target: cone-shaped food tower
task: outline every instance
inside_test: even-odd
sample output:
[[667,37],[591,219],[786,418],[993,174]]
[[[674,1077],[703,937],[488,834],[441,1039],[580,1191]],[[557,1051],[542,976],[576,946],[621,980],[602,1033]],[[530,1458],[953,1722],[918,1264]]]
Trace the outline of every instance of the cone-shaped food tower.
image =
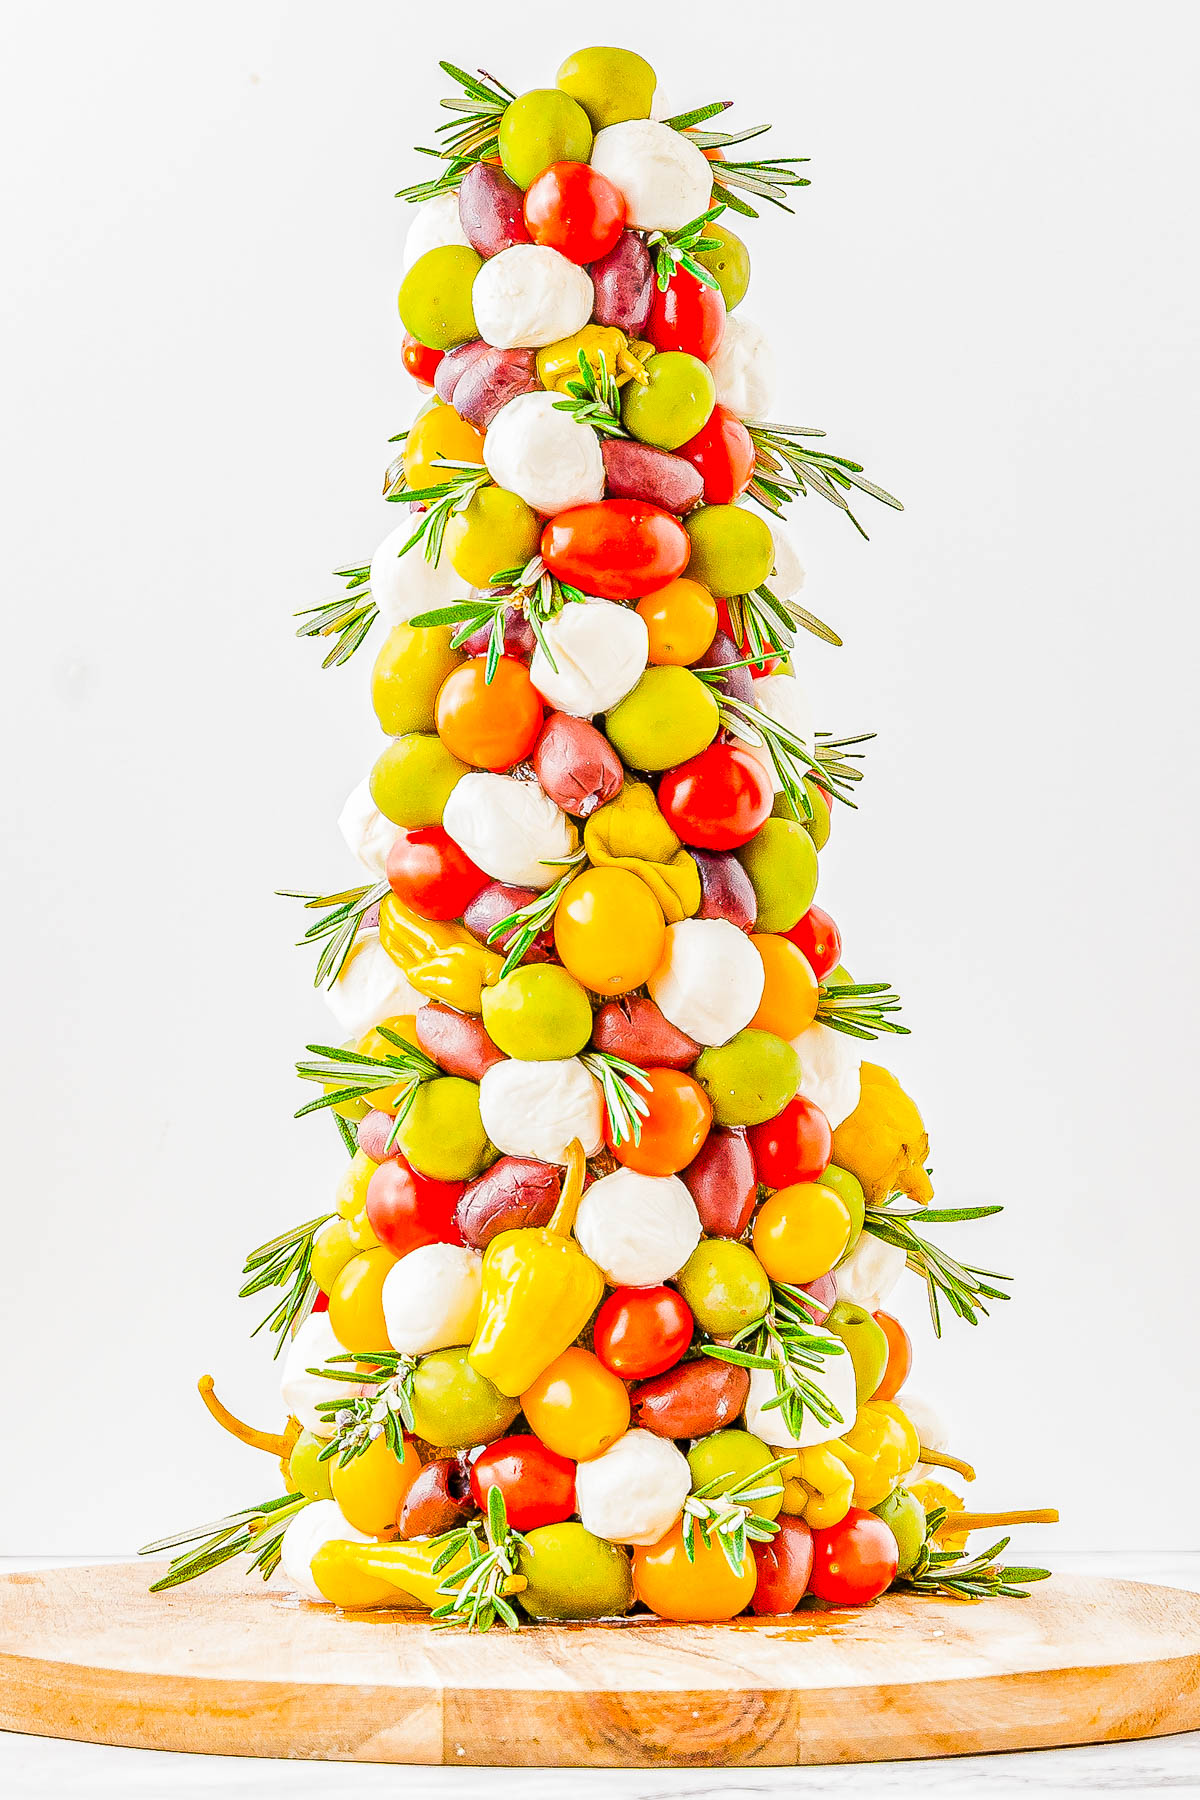
[[398,309],[418,405],[383,482],[398,521],[369,561],[340,571],[345,593],[299,616],[338,666],[372,640],[372,702],[387,742],[340,818],[366,879],[336,895],[298,894],[337,1029],[296,1065],[317,1096],[300,1110],[334,1119],[350,1160],[319,1213],[249,1255],[243,1293],[270,1295],[266,1327],[282,1356],[282,1417],[263,1431],[244,1426],[202,1381],[209,1411],[252,1449],[282,1460],[282,1493],[150,1549],[176,1552],[158,1586],[176,1585],[240,1553],[314,1602],[425,1609],[450,1624],[613,1618],[638,1607],[679,1622],[791,1611],[807,1594],[844,1605],[873,1600],[894,1583],[962,1595],[1015,1594],[1042,1573],[964,1551],[965,1532],[1008,1515],[969,1513],[943,1422],[908,1386],[910,1342],[889,1300],[906,1268],[924,1284],[933,1317],[978,1322],[1007,1279],[951,1258],[937,1230],[996,1209],[935,1209],[922,1116],[892,1074],[862,1056],[900,1023],[891,987],[847,973],[835,918],[816,904],[821,851],[841,805],[853,806],[867,736],[817,731],[807,678],[812,640],[841,641],[799,603],[804,574],[783,517],[812,496],[841,508],[895,500],[809,429],[775,423],[772,347],[744,310],[754,221],[808,185],[795,158],[756,157],[765,128],[720,130],[727,101],[654,117],[655,71],[634,51],[591,47],[567,57],[553,84],[522,93],[453,67],[430,178],[398,196],[412,205]]

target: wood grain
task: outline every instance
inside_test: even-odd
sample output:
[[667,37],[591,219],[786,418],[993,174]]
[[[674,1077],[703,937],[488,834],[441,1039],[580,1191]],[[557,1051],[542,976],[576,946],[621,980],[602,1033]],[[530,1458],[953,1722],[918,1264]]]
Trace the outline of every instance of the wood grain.
[[697,1627],[634,1619],[617,1626],[541,1627],[477,1637],[434,1631],[422,1617],[390,1613],[338,1615],[227,1571],[162,1597],[146,1593],[152,1566],[119,1564],[12,1574],[0,1580],[0,1726],[9,1730],[145,1748],[295,1758],[455,1765],[649,1767],[765,1766],[883,1760],[1148,1737],[1200,1726],[1200,1595],[1131,1583],[1057,1577],[1026,1600],[978,1605],[896,1596],[867,1609]]

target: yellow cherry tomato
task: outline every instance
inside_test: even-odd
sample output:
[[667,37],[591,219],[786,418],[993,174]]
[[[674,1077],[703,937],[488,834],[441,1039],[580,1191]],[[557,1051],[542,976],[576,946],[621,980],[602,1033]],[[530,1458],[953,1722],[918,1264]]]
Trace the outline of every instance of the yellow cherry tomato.
[[590,1460],[609,1448],[627,1429],[631,1411],[626,1385],[591,1353],[579,1346],[572,1346],[555,1359],[521,1396],[521,1408],[532,1431],[550,1449],[577,1462]]
[[762,1002],[750,1023],[751,1028],[772,1032],[787,1041],[795,1038],[814,1021],[819,998],[819,984],[805,955],[785,937],[771,933],[754,933],[750,939],[760,953],[765,968],[765,983]]
[[818,1183],[802,1183],[779,1189],[762,1204],[756,1217],[752,1236],[753,1250],[773,1281],[799,1284],[809,1282],[833,1269],[848,1248],[854,1226],[849,1209],[837,1192]]
[[382,1433],[360,1454],[344,1464],[336,1456],[329,1460],[331,1490],[345,1517],[357,1529],[371,1537],[383,1537],[393,1533],[406,1497],[422,1466],[418,1455],[410,1440],[405,1437],[403,1460],[396,1458]]
[[338,1215],[343,1219],[351,1219],[360,1213],[365,1205],[367,1187],[377,1165],[360,1150],[355,1152],[339,1178],[335,1194],[335,1202]]
[[733,1618],[750,1603],[757,1581],[757,1565],[748,1543],[738,1570],[732,1569],[715,1536],[706,1545],[698,1529],[693,1538],[694,1560],[689,1561],[684,1546],[681,1522],[654,1545],[634,1547],[633,1578],[636,1596],[660,1618],[682,1622],[716,1622]]
[[648,660],[651,664],[684,666],[696,662],[711,646],[718,624],[717,607],[708,590],[697,581],[681,577],[639,600],[636,610],[646,624],[649,636]]
[[661,960],[665,939],[665,921],[662,909],[647,884],[629,870],[613,867],[589,868],[570,883],[558,903],[554,924],[555,946],[564,965],[583,985],[602,995],[621,995],[644,983]]
[[[363,1098],[367,1110],[376,1109],[394,1112],[404,1083],[400,1081],[369,1092]],[[377,1057],[395,1053],[396,1046],[381,1035],[379,1027],[374,1027],[353,1045],[359,1053]],[[393,1015],[380,1022],[383,1027],[404,1039],[415,1048],[419,1048],[416,1035],[415,1015]]]
[[458,472],[439,467],[435,459],[482,463],[484,436],[478,429],[467,422],[451,406],[443,404],[433,408],[418,419],[409,430],[403,453],[403,465],[408,487],[414,491],[442,484]]
[[328,1320],[334,1334],[346,1350],[367,1352],[393,1349],[387,1334],[381,1298],[383,1281],[397,1259],[383,1248],[375,1248],[358,1253],[339,1271],[329,1290]]
[[319,1289],[328,1294],[341,1271],[363,1248],[356,1242],[353,1230],[348,1220],[339,1217],[332,1219],[317,1232],[314,1238],[310,1262],[310,1272]]

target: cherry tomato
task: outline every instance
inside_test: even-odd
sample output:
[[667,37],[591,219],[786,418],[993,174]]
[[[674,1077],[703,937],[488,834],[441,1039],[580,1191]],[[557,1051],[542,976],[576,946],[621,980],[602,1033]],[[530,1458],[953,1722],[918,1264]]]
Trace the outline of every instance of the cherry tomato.
[[841,934],[830,915],[814,905],[801,918],[797,924],[783,934],[802,951],[819,982],[840,963],[842,950]]
[[798,1184],[817,1183],[829,1164],[832,1154],[832,1132],[825,1114],[809,1099],[797,1094],[779,1114],[763,1123],[749,1128],[747,1134],[759,1181],[772,1189],[782,1189]]
[[849,1248],[854,1226],[848,1205],[835,1190],[817,1183],[800,1183],[779,1188],[760,1207],[753,1224],[752,1248],[772,1281],[802,1285],[830,1272]]
[[667,772],[661,781],[657,797],[660,811],[683,843],[700,848],[727,850],[741,847],[753,837],[770,814],[774,796],[771,780],[760,761],[742,746],[715,742],[695,757]]
[[545,1445],[576,1462],[590,1460],[609,1448],[627,1430],[630,1414],[629,1392],[622,1381],[593,1354],[577,1344],[562,1352],[521,1396],[521,1408],[532,1431]]
[[691,554],[691,543],[681,522],[661,508],[636,500],[612,499],[567,508],[548,522],[541,535],[541,555],[552,574],[589,594],[615,600],[634,600],[663,587],[683,573]]
[[686,666],[697,662],[711,646],[717,627],[717,608],[707,589],[697,582],[682,577],[639,600],[636,610],[647,625],[649,639],[648,660],[650,664]]
[[367,1188],[365,1209],[368,1221],[380,1244],[398,1259],[414,1249],[437,1242],[462,1244],[463,1240],[455,1221],[455,1209],[467,1183],[455,1181],[439,1181],[416,1172],[399,1153],[374,1170]]
[[488,1493],[493,1486],[500,1488],[509,1525],[520,1532],[568,1519],[575,1510],[575,1463],[551,1450],[535,1436],[516,1435],[495,1440],[475,1459],[470,1476],[470,1491],[477,1506],[486,1514]]
[[532,749],[542,725],[543,706],[524,663],[501,655],[490,683],[487,679],[487,657],[470,658],[447,677],[438,692],[435,714],[437,732],[448,750],[463,761],[490,771],[502,771],[525,758]]
[[387,879],[396,897],[425,919],[445,921],[459,919],[470,902],[488,882],[488,877],[474,864],[440,825],[400,831],[387,857]]
[[678,449],[677,454],[693,464],[704,480],[704,500],[710,504],[732,504],[747,490],[753,476],[755,461],[754,445],[747,428],[739,418],[725,407],[717,404],[702,430]]
[[423,344],[410,334],[405,333],[402,347],[402,362],[406,371],[423,386],[433,387],[437,368],[446,352]]
[[369,1536],[382,1537],[394,1535],[399,1514],[422,1465],[415,1447],[408,1437],[402,1438],[403,1454],[398,1460],[386,1438],[382,1434],[368,1444],[366,1449],[346,1463],[336,1457],[328,1464],[331,1492],[349,1523],[357,1530]]
[[793,1611],[807,1589],[813,1565],[812,1531],[803,1519],[784,1514],[777,1519],[779,1530],[770,1540],[753,1544],[753,1552],[757,1568],[757,1583],[750,1609],[757,1615],[780,1614]]
[[392,1346],[388,1337],[381,1296],[383,1282],[398,1259],[384,1248],[380,1247],[361,1252],[350,1259],[334,1279],[329,1292],[328,1323],[344,1349],[354,1351],[391,1350]]
[[888,1339],[888,1360],[883,1377],[871,1398],[875,1400],[894,1400],[908,1378],[912,1363],[912,1345],[907,1333],[896,1317],[879,1310],[872,1315]]
[[630,870],[616,867],[589,868],[569,883],[555,910],[553,943],[564,966],[581,984],[597,993],[617,996],[643,984],[661,960],[665,939],[665,922],[662,908],[646,883]]
[[788,1040],[795,1038],[814,1021],[820,997],[819,985],[803,952],[782,933],[751,933],[751,940],[759,951],[766,974],[763,998],[757,1011],[750,1023],[752,1028],[770,1031]]
[[836,1604],[851,1605],[864,1604],[880,1596],[895,1578],[898,1567],[897,1541],[888,1525],[874,1513],[852,1506],[839,1524],[813,1532],[813,1566],[808,1590],[823,1600]]
[[726,313],[724,298],[718,288],[701,281],[686,268],[676,267],[665,290],[654,287],[650,317],[642,335],[660,352],[679,351],[693,355],[704,362],[709,362],[716,353],[724,333]]
[[638,1380],[668,1371],[678,1362],[692,1340],[694,1321],[690,1308],[675,1288],[661,1286],[645,1288],[618,1288],[603,1302],[593,1325],[595,1353],[608,1369],[627,1380]]
[[697,1529],[693,1541],[694,1558],[689,1560],[684,1547],[681,1524],[677,1524],[654,1545],[634,1547],[633,1577],[636,1596],[660,1618],[682,1622],[713,1622],[731,1619],[750,1603],[756,1585],[757,1567],[749,1543],[737,1571],[731,1567],[714,1534],[706,1545]]
[[451,472],[442,466],[442,460],[482,463],[484,434],[459,415],[451,405],[436,404],[421,414],[409,430],[404,444],[403,465],[408,485],[414,492],[443,483]]
[[524,220],[533,243],[553,248],[576,264],[586,264],[607,255],[614,247],[625,225],[626,208],[624,197],[608,179],[584,163],[565,161],[552,163],[539,174],[525,193]]
[[[750,647],[744,638],[739,638],[731,618],[726,600],[722,598],[717,600],[719,629],[732,639],[737,647],[739,660],[750,653]],[[780,656],[768,654],[749,665],[748,672],[752,678],[758,678],[774,672],[778,669],[781,660]]]
[[606,1141],[618,1161],[629,1168],[648,1175],[663,1176],[673,1174],[691,1163],[706,1139],[712,1120],[712,1106],[701,1085],[689,1075],[670,1068],[649,1068],[642,1073],[650,1084],[649,1090],[637,1083],[636,1095],[649,1110],[641,1120],[640,1134],[636,1144],[631,1137],[618,1143],[606,1127]]
[[328,1311],[329,1299],[327,1294],[323,1292],[318,1292],[313,1302],[311,1310],[314,1313],[322,1313]]

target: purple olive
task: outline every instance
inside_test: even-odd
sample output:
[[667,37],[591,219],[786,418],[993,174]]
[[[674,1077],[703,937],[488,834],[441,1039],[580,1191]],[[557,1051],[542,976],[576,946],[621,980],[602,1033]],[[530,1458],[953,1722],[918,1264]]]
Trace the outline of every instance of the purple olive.
[[399,1144],[387,1150],[387,1142],[394,1123],[392,1115],[377,1109],[366,1114],[357,1126],[357,1144],[359,1149],[375,1163],[381,1164],[400,1155]]
[[604,1003],[594,1017],[592,1041],[595,1048],[621,1057],[643,1068],[666,1067],[682,1070],[691,1067],[701,1052],[701,1046],[670,1023],[653,1000],[647,997],[627,995]]
[[455,1213],[455,1222],[466,1245],[481,1250],[501,1232],[519,1228],[543,1226],[549,1222],[560,1197],[561,1178],[557,1167],[540,1161],[505,1156],[501,1158],[483,1175],[468,1185],[458,1201]]
[[691,463],[666,451],[625,439],[605,437],[601,445],[609,496],[641,500],[677,515],[684,514],[697,505],[703,494],[703,477]]
[[[481,943],[488,944],[488,933],[496,925],[539,897],[537,890],[492,881],[488,883],[470,902],[463,915],[463,924]],[[522,959],[526,962],[543,961],[549,957],[552,942],[549,932],[543,931],[538,934]],[[506,950],[517,928],[490,942],[489,948],[501,951]]]
[[577,818],[587,818],[599,806],[615,798],[623,786],[624,774],[621,763],[605,736],[587,721],[556,711],[545,722],[530,759],[543,791],[565,812]]
[[737,857],[730,853],[691,849],[690,853],[699,871],[701,890],[701,903],[696,917],[703,919],[725,919],[747,932],[752,931],[757,919],[757,897],[752,882]]
[[653,301],[654,269],[650,253],[642,237],[635,231],[626,228],[621,234],[612,250],[588,267],[594,290],[593,319],[600,325],[617,327],[633,339],[639,336],[649,320]]
[[837,1287],[835,1275],[831,1272],[816,1278],[810,1282],[803,1284],[803,1291],[809,1295],[814,1304],[814,1317],[816,1323],[821,1323],[829,1310],[837,1300]]
[[408,1491],[399,1516],[399,1537],[404,1538],[434,1536],[453,1528],[475,1507],[470,1492],[470,1466],[464,1455],[438,1458],[423,1467]]
[[454,382],[453,405],[461,418],[485,431],[502,407],[517,396],[540,390],[541,385],[537,374],[535,352],[531,349],[501,349],[485,345],[484,353],[472,359]]
[[478,1082],[487,1069],[506,1059],[491,1039],[479,1018],[459,1012],[441,1002],[428,1002],[419,1008],[415,1016],[415,1028],[418,1044],[447,1074]]
[[715,1128],[710,1133],[697,1156],[679,1175],[693,1198],[705,1234],[711,1237],[740,1238],[747,1228],[754,1209],[757,1190],[756,1172],[750,1148],[742,1131]]
[[[503,655],[528,662],[536,646],[534,633],[524,613],[517,607],[506,607],[504,613]],[[485,655],[488,649],[492,632],[492,625],[488,622],[471,633],[460,646],[464,654],[470,656]],[[472,596],[476,597],[485,590],[472,589]]]
[[448,405],[453,405],[458,383],[466,371],[491,349],[482,339],[476,339],[458,346],[446,352],[437,367],[434,378],[435,393]]
[[[742,661],[743,654],[728,635],[718,629],[708,650],[691,666],[695,668],[712,668]],[[720,693],[748,704],[753,704],[753,694],[752,677],[749,668],[737,668],[721,679],[717,686]]]
[[480,256],[490,257],[517,244],[526,244],[531,241],[524,220],[524,193],[507,175],[492,165],[475,161],[464,175],[459,187],[459,218],[465,237]]
[[680,1364],[663,1374],[633,1386],[631,1390],[631,1425],[672,1439],[703,1437],[735,1421],[744,1407],[749,1390],[749,1374],[744,1367],[715,1359],[707,1358]]

